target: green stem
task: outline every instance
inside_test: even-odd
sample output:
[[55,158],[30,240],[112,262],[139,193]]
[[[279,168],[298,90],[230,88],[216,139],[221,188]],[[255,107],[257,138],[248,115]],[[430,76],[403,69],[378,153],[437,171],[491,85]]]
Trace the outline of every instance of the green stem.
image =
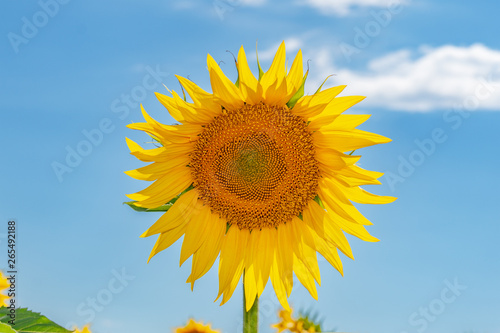
[[246,300],[244,284],[243,285],[243,333],[257,333],[258,331],[258,298],[257,296],[251,308],[247,313],[246,308]]

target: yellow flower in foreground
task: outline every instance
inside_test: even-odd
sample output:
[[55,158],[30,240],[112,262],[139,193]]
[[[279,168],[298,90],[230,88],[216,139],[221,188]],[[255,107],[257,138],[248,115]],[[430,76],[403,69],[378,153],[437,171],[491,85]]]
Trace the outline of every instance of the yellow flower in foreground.
[[0,271],[0,306],[8,306],[7,300],[10,298],[2,292],[8,289],[10,284],[8,282],[6,277],[4,276],[2,271]]
[[196,322],[192,319],[191,318],[189,322],[186,326],[175,329],[175,333],[221,333],[217,330],[212,330],[209,324],[204,326],[202,322]]
[[288,311],[286,310],[282,310],[279,312],[280,322],[271,326],[279,330],[277,332],[281,332],[288,329],[288,330],[293,331],[293,330],[296,326],[296,322],[291,316],[292,310]]
[[379,204],[392,202],[395,198],[372,195],[358,186],[368,184],[381,184],[378,180],[382,173],[364,170],[355,164],[361,157],[344,153],[367,146],[391,141],[384,137],[354,128],[368,119],[370,115],[342,115],[343,111],[365,98],[360,96],[336,97],[346,86],[339,86],[319,91],[309,96],[303,96],[305,78],[300,50],[288,72],[286,68],[285,46],[282,42],[268,71],[264,73],[259,67],[259,80],[251,72],[242,46],[237,59],[238,80],[235,85],[226,77],[212,57],[208,55],[208,67],[213,93],[208,93],[186,78],[176,76],[193,101],[189,103],[172,91],[173,98],[157,93],[158,99],[180,125],[164,125],[154,120],[142,109],[146,122],[130,124],[129,128],[145,131],[161,143],[160,147],[146,150],[131,140],[126,139],[132,155],[151,164],[125,173],[134,178],[154,182],[147,188],[129,196],[139,207],[155,208],[178,197],[172,207],[141,236],[159,235],[150,257],[167,248],[184,235],[180,258],[181,265],[192,255],[192,270],[187,282],[192,284],[209,270],[219,255],[219,297],[223,294],[222,305],[231,297],[244,270],[244,284],[247,311],[261,294],[270,278],[277,296],[284,308],[289,309],[287,298],[292,291],[293,273],[317,300],[316,282],[321,283],[316,253],[320,252],[342,275],[342,265],[337,249],[352,259],[352,252],[344,233],[348,233],[366,241],[377,241],[363,226],[373,224],[360,214],[351,202]]
[[89,326],[91,325],[88,324],[86,325],[80,330],[77,328],[75,329],[74,333],[93,333],[90,330]]
[[293,319],[291,315],[292,315],[292,309],[288,310],[282,310],[279,312],[280,322],[271,326],[279,330],[277,332],[282,332],[288,330],[294,333],[312,333],[321,332],[321,326],[311,321],[309,318],[301,316],[297,319]]

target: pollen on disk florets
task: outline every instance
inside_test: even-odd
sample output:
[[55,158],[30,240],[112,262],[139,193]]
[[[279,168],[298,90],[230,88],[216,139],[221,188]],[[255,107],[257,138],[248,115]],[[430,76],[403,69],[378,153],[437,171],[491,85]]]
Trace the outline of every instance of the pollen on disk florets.
[[303,119],[293,114],[287,107],[269,106],[264,104],[252,105],[245,104],[242,108],[235,110],[225,110],[209,124],[199,136],[192,154],[190,163],[195,187],[199,190],[201,200],[230,224],[235,224],[241,229],[259,229],[263,227],[275,227],[290,220],[301,213],[308,202],[316,197],[319,177],[319,172],[311,133]]

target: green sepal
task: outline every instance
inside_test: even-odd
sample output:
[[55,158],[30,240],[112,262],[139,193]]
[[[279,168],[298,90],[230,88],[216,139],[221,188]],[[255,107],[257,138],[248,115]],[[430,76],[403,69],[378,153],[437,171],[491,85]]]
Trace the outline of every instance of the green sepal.
[[123,204],[126,204],[130,207],[136,211],[141,212],[164,212],[168,211],[173,204],[177,201],[179,197],[186,193],[187,191],[191,190],[195,187],[191,184],[190,186],[178,195],[171,200],[165,204],[155,208],[147,208],[138,206],[134,203],[138,202],[136,201],[123,202]]
[[127,204],[130,207],[136,211],[141,212],[156,212],[160,211],[165,212],[169,210],[169,209],[173,204],[174,203],[170,202],[161,206],[154,208],[146,208],[138,206],[135,203],[138,201],[130,201],[128,202],[123,202],[123,204]]
[[186,94],[184,89],[182,85],[181,84],[181,89],[183,96],[184,103],[185,102],[187,102]]
[[334,76],[334,74],[327,76],[325,80],[323,82],[318,88],[316,92],[313,94],[316,94],[320,92],[321,90],[321,89],[328,79],[332,76]]
[[236,59],[232,53],[231,53],[233,56],[237,72],[237,79],[235,83],[235,85],[238,89],[240,86],[240,76],[238,68],[238,63]]
[[292,109],[300,98],[304,96],[304,88],[306,80],[308,75],[308,71],[306,71],[301,85],[294,95],[291,98],[287,103],[288,108],[291,109]]
[[258,81],[260,82],[263,75],[264,75],[264,71],[262,69],[260,65],[258,54],[257,47],[257,42],[256,45],[256,55],[257,63],[258,67],[259,75]]
[[324,205],[322,201],[318,195],[316,195],[316,198],[315,196],[314,201],[318,203],[323,209],[325,209]]
[[311,314],[311,309],[306,312],[300,311],[299,314],[299,321],[302,321],[304,330],[309,331],[312,327],[314,330],[314,332],[322,332],[321,326],[324,319],[319,319],[319,313],[317,312],[313,314]]
[[234,83],[237,88],[239,88],[240,78],[238,67],[237,59],[236,58],[232,52],[228,50],[225,51],[229,53],[233,56],[233,57],[235,64],[238,75],[236,82]]
[[[19,308],[15,309],[15,320],[14,325],[8,324],[12,319],[10,316],[10,309],[6,307],[0,307],[0,323],[3,323],[0,327],[0,332],[12,333],[10,332],[19,333],[71,333],[72,331],[68,330],[61,326],[55,323],[39,313],[33,312],[25,308]],[[5,326],[9,327],[12,330],[4,329]]]

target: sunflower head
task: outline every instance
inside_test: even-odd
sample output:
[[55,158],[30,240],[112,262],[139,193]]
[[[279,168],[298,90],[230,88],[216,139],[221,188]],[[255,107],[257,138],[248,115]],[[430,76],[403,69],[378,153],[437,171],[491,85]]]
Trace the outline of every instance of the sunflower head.
[[176,328],[174,333],[220,333],[220,331],[216,330],[212,330],[210,324],[205,325],[201,322],[197,322],[192,319],[190,319],[188,323],[185,326]]
[[159,235],[150,257],[167,248],[184,235],[180,264],[192,256],[192,271],[187,280],[191,285],[208,271],[219,256],[219,295],[224,303],[230,298],[244,271],[244,286],[247,311],[262,292],[270,278],[281,304],[289,310],[287,299],[293,287],[293,273],[316,299],[316,283],[322,283],[316,256],[320,252],[342,275],[342,265],[338,251],[351,258],[352,252],[344,232],[366,241],[377,241],[363,226],[372,224],[354,208],[353,202],[378,204],[391,202],[396,198],[376,196],[365,191],[360,185],[379,184],[380,173],[363,169],[356,164],[361,156],[352,154],[353,150],[391,140],[356,128],[370,116],[342,114],[345,110],[362,100],[362,96],[338,96],[346,86],[338,86],[318,91],[311,95],[304,95],[304,84],[308,73],[303,71],[302,52],[298,52],[290,68],[286,66],[285,46],[282,42],[268,71],[264,72],[257,61],[258,78],[251,73],[243,46],[239,51],[236,63],[238,76],[235,84],[226,77],[214,59],[209,55],[207,60],[212,92],[207,92],[188,79],[176,76],[190,98],[190,102],[172,90],[170,96],[157,93],[158,98],[179,125],[166,125],[156,121],[141,107],[146,122],[130,124],[129,128],[144,131],[161,144],[151,149],[144,149],[132,140],[126,139],[132,155],[151,164],[126,172],[130,177],[153,182],[147,189],[128,195],[134,201],[130,204],[137,209],[167,211],[142,236]]

